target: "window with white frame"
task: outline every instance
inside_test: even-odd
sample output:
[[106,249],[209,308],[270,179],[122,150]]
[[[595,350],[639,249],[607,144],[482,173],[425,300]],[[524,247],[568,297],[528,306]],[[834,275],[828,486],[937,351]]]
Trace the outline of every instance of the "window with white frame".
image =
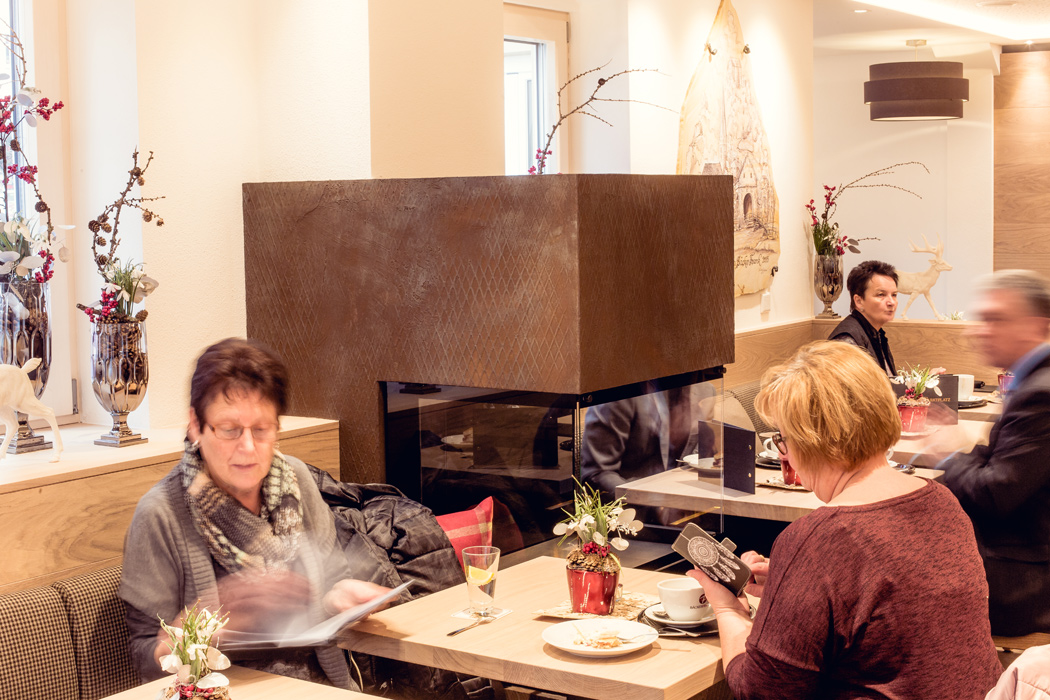
[[[56,264],[55,274],[50,283],[52,352],[49,379],[40,401],[54,410],[60,424],[75,422],[78,398],[74,395],[75,359],[74,324],[83,321],[73,307],[73,265],[61,262]],[[41,120],[35,129],[22,122],[17,137],[26,163],[39,167],[38,182],[45,200],[58,218],[53,218],[53,224],[73,224],[64,217],[69,210],[66,188],[68,176],[65,154],[68,137],[65,129],[66,111],[60,111],[48,121]],[[26,78],[27,86],[41,89],[36,98],[47,96],[53,104],[67,96],[56,93],[60,81],[53,71],[61,69],[59,64],[37,54],[42,51],[52,52],[58,50],[55,45],[43,46],[35,42],[33,2],[29,0],[0,0],[0,18],[15,32],[22,44],[28,71]],[[18,212],[35,222],[38,216],[34,208],[36,200],[31,187],[14,176],[7,185],[11,213]],[[4,48],[0,54],[0,73],[17,76],[17,59]],[[21,86],[13,79],[0,83],[0,94],[16,95]],[[59,230],[59,237],[70,243],[75,231]],[[45,38],[58,36],[57,27],[52,27],[50,31],[42,31]],[[40,138],[47,139],[47,144],[38,143],[38,129]],[[44,422],[33,419],[32,424],[46,426]],[[0,25],[0,31],[8,31],[6,26]]]
[[[504,74],[505,128],[505,171],[507,175],[526,174],[536,162],[536,152],[546,144],[547,135],[558,117],[557,89],[568,80],[568,13],[516,4],[505,3],[504,8]],[[567,149],[571,132],[567,124],[562,124],[551,146],[552,155],[548,157],[545,170],[550,173],[571,171]]]
[[535,153],[542,143],[550,127],[546,118],[545,101],[547,90],[544,67],[545,47],[544,43],[505,38],[504,46],[505,154],[505,168],[508,175],[526,174],[535,162]]

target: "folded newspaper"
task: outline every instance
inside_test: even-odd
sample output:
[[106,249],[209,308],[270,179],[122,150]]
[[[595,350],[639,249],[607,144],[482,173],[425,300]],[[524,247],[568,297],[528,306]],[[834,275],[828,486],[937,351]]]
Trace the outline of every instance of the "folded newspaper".
[[386,593],[367,602],[341,612],[310,628],[300,632],[282,634],[241,632],[231,630],[222,632],[220,645],[223,651],[264,648],[299,647],[323,646],[332,642],[341,630],[395,599],[415,581],[410,579]]

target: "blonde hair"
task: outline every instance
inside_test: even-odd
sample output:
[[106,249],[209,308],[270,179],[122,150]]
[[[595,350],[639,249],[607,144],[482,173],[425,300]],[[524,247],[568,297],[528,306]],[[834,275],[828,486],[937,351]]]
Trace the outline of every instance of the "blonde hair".
[[868,354],[851,344],[831,341],[818,341],[804,346],[787,362],[769,369],[763,376],[762,388],[755,401],[756,408],[763,419],[775,426],[791,444],[792,457],[808,471],[813,472],[832,466],[851,471],[859,467],[861,463],[888,450],[900,439],[901,426],[895,396],[885,375]]

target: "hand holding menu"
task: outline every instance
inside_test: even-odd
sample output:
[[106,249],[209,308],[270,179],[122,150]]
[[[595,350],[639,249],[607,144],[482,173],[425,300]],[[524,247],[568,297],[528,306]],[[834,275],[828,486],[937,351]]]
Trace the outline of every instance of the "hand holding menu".
[[410,579],[386,593],[366,602],[343,611],[304,631],[290,634],[253,633],[249,632],[229,631],[223,633],[219,646],[224,651],[264,648],[303,647],[321,646],[329,644],[343,628],[362,619],[396,598],[415,581]]

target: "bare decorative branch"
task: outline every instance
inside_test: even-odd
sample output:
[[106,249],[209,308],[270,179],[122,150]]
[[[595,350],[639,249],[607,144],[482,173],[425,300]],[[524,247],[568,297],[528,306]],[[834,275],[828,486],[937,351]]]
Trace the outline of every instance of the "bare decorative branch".
[[656,104],[639,100],[598,97],[598,93],[602,88],[617,77],[631,73],[646,72],[660,72],[655,69],[646,68],[636,69],[626,69],[612,74],[607,77],[599,77],[593,91],[583,102],[567,111],[563,108],[563,94],[570,85],[586,76],[604,69],[608,63],[588,70],[574,76],[565,82],[558,90],[557,97],[559,118],[548,133],[545,145],[536,152],[536,165],[530,168],[529,173],[534,174],[543,174],[546,164],[547,157],[552,154],[551,145],[557,129],[570,117],[575,114],[579,114],[590,117],[610,126],[614,125],[593,111],[593,107],[596,103],[605,102],[627,102],[648,105],[674,113],[678,113],[673,110]]

